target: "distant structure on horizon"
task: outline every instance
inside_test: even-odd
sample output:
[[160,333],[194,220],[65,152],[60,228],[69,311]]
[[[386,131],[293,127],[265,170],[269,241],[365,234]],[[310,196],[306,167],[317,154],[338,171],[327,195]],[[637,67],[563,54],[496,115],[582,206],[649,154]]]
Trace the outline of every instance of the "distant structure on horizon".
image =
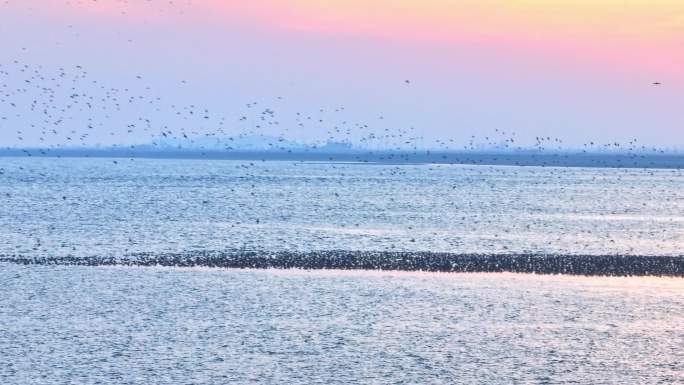
[[356,150],[361,150],[355,148],[352,143],[345,141],[327,141],[324,145],[320,146],[312,145],[311,149],[323,152],[334,153],[348,153],[352,152]]

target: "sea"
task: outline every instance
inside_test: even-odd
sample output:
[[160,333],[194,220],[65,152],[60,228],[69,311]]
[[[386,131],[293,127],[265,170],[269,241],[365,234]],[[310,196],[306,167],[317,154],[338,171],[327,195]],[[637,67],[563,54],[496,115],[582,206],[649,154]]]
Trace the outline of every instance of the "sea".
[[0,382],[13,384],[110,383],[124,384],[325,383],[419,384],[436,383],[578,383],[615,384],[684,383],[684,279],[661,277],[592,277],[499,273],[444,273],[376,271],[222,269],[202,267],[78,266],[12,263],[11,259],[124,257],[141,253],[161,256],[174,253],[239,252],[259,253],[344,251],[386,253],[433,252],[475,254],[681,256],[684,245],[684,172],[677,169],[601,168],[422,164],[396,164],[241,160],[0,157],[0,297]]

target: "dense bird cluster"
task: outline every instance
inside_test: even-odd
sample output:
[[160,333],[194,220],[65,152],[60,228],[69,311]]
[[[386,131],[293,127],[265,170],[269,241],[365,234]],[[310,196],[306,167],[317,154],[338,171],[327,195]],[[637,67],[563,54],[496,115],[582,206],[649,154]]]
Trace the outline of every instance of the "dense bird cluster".
[[518,254],[514,255],[460,254],[421,252],[365,252],[343,251],[311,252],[265,252],[221,253],[204,251],[184,254],[139,254],[124,258],[102,257],[77,258],[73,257],[47,257],[33,258],[0,256],[0,262],[8,262],[28,265],[33,264],[41,265],[124,266],[202,267],[219,268],[262,269],[306,269],[365,270],[441,272],[502,272],[599,276],[663,276],[684,277],[684,258],[678,257],[644,256],[584,255],[552,255]]

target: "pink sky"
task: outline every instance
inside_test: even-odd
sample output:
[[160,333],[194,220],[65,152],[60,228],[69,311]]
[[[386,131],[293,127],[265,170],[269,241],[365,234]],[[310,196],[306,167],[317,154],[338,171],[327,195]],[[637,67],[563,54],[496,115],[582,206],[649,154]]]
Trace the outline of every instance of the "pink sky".
[[[684,119],[680,111],[684,93],[684,2],[677,0],[365,0],[238,0],[151,0],[11,0],[0,7],[7,18],[0,43],[30,60],[43,63],[80,62],[104,76],[125,76],[126,71],[143,72],[161,84],[171,76],[195,81],[196,93],[236,100],[261,97],[269,93],[289,93],[293,105],[319,101],[329,104],[359,104],[360,115],[382,113],[440,136],[457,126],[475,130],[491,130],[497,127],[537,135],[547,132],[560,136],[599,136],[620,139],[640,135],[654,143],[665,137],[684,147]],[[400,87],[405,77],[415,81],[410,94]],[[662,87],[654,89],[653,82],[662,82]],[[226,96],[223,89],[236,91]]]
[[373,0],[369,1],[349,0],[256,0],[252,1],[212,0],[176,1],[176,5],[169,6],[163,1],[159,2],[102,0],[98,2],[50,0],[46,9],[56,16],[60,13],[79,14],[83,17],[101,17],[113,23],[128,22],[163,23],[185,12],[191,28],[194,20],[198,29],[208,18],[217,23],[246,24],[276,34],[283,31],[314,35],[336,35],[367,39],[388,40],[408,44],[433,43],[456,47],[463,44],[481,46],[482,50],[518,50],[522,54],[533,52],[545,54],[549,61],[562,60],[580,61],[589,66],[596,66],[595,71],[609,71],[617,67],[680,80],[684,77],[684,3],[678,0],[640,1],[606,0],[565,0],[557,1],[529,0],[512,2],[505,0]]

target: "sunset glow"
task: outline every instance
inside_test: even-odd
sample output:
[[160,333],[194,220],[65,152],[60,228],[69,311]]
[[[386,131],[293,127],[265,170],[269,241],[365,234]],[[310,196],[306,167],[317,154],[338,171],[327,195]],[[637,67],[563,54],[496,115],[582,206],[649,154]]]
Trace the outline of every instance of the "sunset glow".
[[[10,57],[57,67],[80,64],[100,72],[100,76],[158,78],[157,84],[170,96],[203,100],[227,113],[237,115],[245,100],[289,95],[289,108],[295,111],[315,100],[328,105],[348,105],[359,121],[382,112],[388,116],[387,124],[421,127],[422,134],[435,138],[449,136],[462,141],[483,130],[506,129],[532,140],[539,135],[564,137],[575,146],[581,146],[585,136],[598,135],[601,141],[623,141],[638,137],[649,143],[684,147],[683,116],[679,102],[684,96],[684,2],[677,0],[516,0],[326,0],[192,0],[156,1],[130,0],[25,0],[0,3],[0,12],[9,16],[0,27],[0,41]],[[302,139],[315,135],[308,129],[289,133]],[[182,80],[192,85],[183,90],[173,87]],[[411,88],[403,87],[405,78],[413,80]]]
[[565,0],[559,1],[525,0],[517,1],[493,0],[476,1],[468,0],[375,0],[371,1],[351,0],[331,0],[327,1],[295,0],[230,1],[204,0],[193,1],[191,7],[179,1],[174,10],[156,3],[107,1],[77,3],[50,0],[52,12],[72,12],[118,18],[125,17],[133,20],[158,21],[185,13],[194,15],[191,22],[199,29],[208,18],[225,23],[252,21],[275,34],[283,31],[314,35],[336,35],[365,39],[381,39],[410,44],[444,44],[455,48],[464,43],[480,45],[482,50],[513,49],[523,54],[534,52],[549,55],[549,60],[578,59],[602,64],[603,71],[616,65],[681,78],[684,66],[684,3],[676,0],[645,1],[603,0]]

